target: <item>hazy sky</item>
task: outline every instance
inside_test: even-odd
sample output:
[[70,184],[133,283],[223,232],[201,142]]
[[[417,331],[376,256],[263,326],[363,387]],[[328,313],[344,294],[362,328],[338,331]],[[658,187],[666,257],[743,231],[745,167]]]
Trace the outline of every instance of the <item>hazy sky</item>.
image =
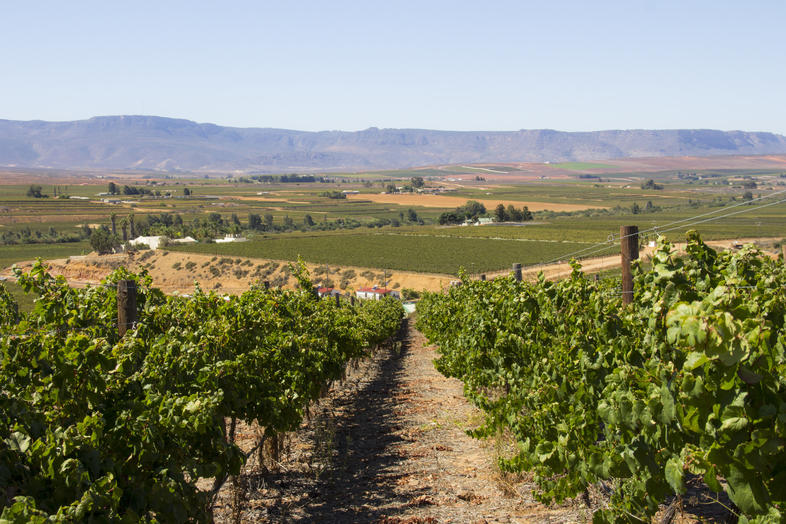
[[262,1],[235,2],[175,1],[57,1],[5,2],[0,12],[0,119],[73,120],[99,115],[138,114],[168,116],[242,127],[274,127],[305,130],[356,130],[372,126],[467,130],[508,130],[542,128],[582,130],[645,128],[713,128],[786,133],[786,1],[724,0],[428,1]]

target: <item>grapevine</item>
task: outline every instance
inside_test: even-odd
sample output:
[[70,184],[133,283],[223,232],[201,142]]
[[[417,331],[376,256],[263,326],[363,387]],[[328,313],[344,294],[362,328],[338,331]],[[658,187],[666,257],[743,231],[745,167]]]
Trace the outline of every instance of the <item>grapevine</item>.
[[[211,520],[211,499],[227,476],[238,473],[247,456],[234,442],[233,429],[238,420],[261,425],[267,438],[299,427],[309,403],[317,399],[325,384],[341,377],[348,360],[359,358],[397,332],[404,312],[400,303],[390,300],[353,306],[315,298],[305,274],[298,272],[303,291],[252,289],[237,297],[223,297],[197,289],[192,297],[168,297],[152,287],[149,275],[117,270],[100,285],[84,289],[70,289],[62,278],[51,277],[40,262],[27,274],[18,273],[20,286],[41,295],[31,313],[20,316],[9,296],[0,288],[0,469],[0,520],[7,522],[85,521],[174,522]],[[123,279],[137,280],[137,326],[119,339],[116,327],[116,281]],[[215,478],[213,492],[196,489],[200,478]]]
[[589,280],[575,263],[571,277],[558,283],[541,279],[532,285],[507,278],[486,282],[466,282],[444,294],[428,294],[418,306],[420,328],[439,348],[438,370],[464,381],[466,396],[485,412],[486,424],[471,433],[478,438],[508,430],[518,444],[518,452],[500,461],[503,469],[533,471],[540,501],[559,501],[579,494],[592,484],[603,480],[613,487],[609,508],[595,513],[595,522],[647,520],[670,495],[684,494],[687,475],[700,475],[711,491],[725,491],[736,506],[741,521],[780,521],[786,497],[786,401],[786,358],[786,272],[784,265],[749,247],[737,253],[717,253],[705,245],[694,232],[688,234],[687,255],[679,258],[666,240],[661,238],[648,271],[635,264],[634,303],[624,308],[614,282]]

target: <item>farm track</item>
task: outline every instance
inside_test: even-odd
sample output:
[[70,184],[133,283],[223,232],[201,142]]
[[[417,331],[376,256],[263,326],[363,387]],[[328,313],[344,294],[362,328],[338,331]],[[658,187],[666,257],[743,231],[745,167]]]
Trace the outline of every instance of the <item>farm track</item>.
[[[464,431],[479,425],[483,417],[463,398],[461,382],[441,376],[432,366],[436,354],[418,331],[408,325],[399,347],[379,351],[320,401],[310,421],[293,436],[276,467],[267,470],[251,463],[244,474],[224,489],[215,513],[218,522],[354,522],[404,523],[483,522],[580,522],[588,520],[591,511],[582,501],[550,508],[533,501],[531,494],[532,484],[522,477],[505,476],[496,469],[494,444],[471,439]],[[246,428],[250,443],[253,430]]]

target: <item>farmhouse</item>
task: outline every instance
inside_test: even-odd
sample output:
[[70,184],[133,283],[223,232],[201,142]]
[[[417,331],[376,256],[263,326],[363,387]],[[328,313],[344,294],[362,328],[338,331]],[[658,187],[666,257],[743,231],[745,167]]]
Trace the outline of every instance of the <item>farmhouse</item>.
[[136,238],[129,241],[130,245],[146,245],[152,250],[158,249],[163,237],[161,236],[140,236]]
[[217,243],[225,243],[242,242],[247,241],[247,239],[238,235],[227,234],[223,239],[215,239],[214,242]]
[[397,291],[384,288],[380,288],[376,286],[369,288],[359,288],[356,293],[357,298],[361,300],[379,300],[385,296],[390,296],[397,299],[400,299],[400,293]]
[[197,243],[197,240],[190,236],[186,236],[186,237],[178,239],[170,239],[170,243],[184,244]]
[[340,290],[334,288],[328,287],[317,287],[317,293],[319,297],[332,297],[337,295],[341,295]]
[[[141,236],[129,241],[130,245],[147,245],[152,250],[157,250],[166,237],[158,235],[160,236]],[[181,239],[167,239],[167,242],[171,243],[186,244],[198,242],[192,237],[188,236]]]

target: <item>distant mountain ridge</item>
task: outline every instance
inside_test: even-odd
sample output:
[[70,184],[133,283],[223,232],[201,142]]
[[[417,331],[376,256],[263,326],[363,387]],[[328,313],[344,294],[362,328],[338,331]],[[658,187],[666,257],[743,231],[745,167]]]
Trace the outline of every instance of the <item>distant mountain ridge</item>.
[[208,172],[274,172],[391,169],[440,164],[503,162],[586,161],[637,157],[786,154],[786,137],[775,133],[707,130],[622,130],[579,132],[565,132],[552,130],[488,131],[446,131],[411,129],[368,129],[356,132],[334,131],[309,132],[267,128],[237,128],[155,116],[101,116],[79,121],[61,122],[0,120],[0,166],[75,169],[100,169]]

